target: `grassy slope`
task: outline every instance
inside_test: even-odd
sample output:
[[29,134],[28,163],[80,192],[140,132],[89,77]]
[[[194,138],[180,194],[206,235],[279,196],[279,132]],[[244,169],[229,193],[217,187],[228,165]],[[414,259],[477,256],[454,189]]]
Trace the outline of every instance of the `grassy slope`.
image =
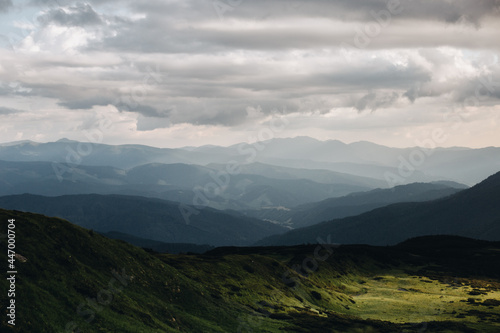
[[[16,332],[61,332],[68,322],[75,322],[86,332],[236,332],[280,332],[403,332],[440,332],[495,332],[499,331],[500,307],[490,299],[499,299],[500,280],[491,262],[498,262],[500,245],[495,243],[449,243],[447,248],[422,247],[417,241],[397,248],[380,248],[364,246],[345,246],[333,249],[330,256],[324,249],[316,254],[327,259],[316,264],[313,260],[316,246],[301,246],[286,248],[218,248],[204,255],[189,256],[151,254],[120,241],[111,240],[61,220],[33,214],[0,210],[0,233],[5,232],[8,218],[16,218],[17,252],[28,259],[23,263],[18,259],[17,301],[18,307]],[[79,316],[77,309],[81,303],[93,299],[100,300],[104,305],[97,304],[95,319],[87,312]],[[109,284],[114,279],[112,269],[131,277],[125,280],[126,286],[115,280],[114,286],[124,290],[108,298]],[[3,278],[0,283],[0,300],[5,310],[7,283]],[[0,262],[7,263],[5,239],[1,240]],[[6,316],[2,316],[2,333],[6,323]],[[458,246],[461,252],[454,256]],[[85,306],[80,312],[90,310]],[[304,269],[306,265],[314,270]]]

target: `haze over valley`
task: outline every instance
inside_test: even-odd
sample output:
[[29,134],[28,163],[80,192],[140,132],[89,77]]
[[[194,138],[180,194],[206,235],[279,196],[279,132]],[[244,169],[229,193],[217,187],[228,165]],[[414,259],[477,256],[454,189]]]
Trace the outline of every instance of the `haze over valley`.
[[[49,272],[78,264],[85,270],[86,261],[96,258],[99,266],[111,261],[112,272],[117,272],[120,252],[124,258],[141,257],[141,261],[129,262],[124,287],[136,277],[141,283],[128,292],[149,293],[143,301],[152,304],[176,304],[172,314],[174,322],[150,308],[152,323],[129,321],[118,324],[114,322],[115,310],[101,314],[93,311],[65,324],[69,327],[121,327],[125,330],[177,329],[198,330],[215,325],[217,331],[241,329],[256,312],[261,319],[256,329],[273,326],[305,329],[311,332],[324,332],[328,326],[345,331],[359,327],[386,333],[426,328],[436,333],[449,326],[457,332],[496,331],[498,276],[491,271],[459,269],[457,265],[471,265],[471,258],[481,257],[478,264],[493,260],[500,240],[500,171],[500,148],[392,148],[365,142],[346,144],[336,140],[321,141],[307,137],[297,137],[221,146],[158,148],[141,145],[109,145],[67,140],[45,143],[29,141],[0,144],[0,211],[6,221],[18,221],[19,239],[33,239],[18,248],[21,274],[36,274],[30,262],[45,262]],[[75,300],[101,293],[98,280],[105,280],[106,271],[100,271],[81,286],[80,278],[57,282],[50,289],[59,288]],[[198,291],[202,297],[186,304],[166,287],[164,296],[153,297],[145,284],[158,283],[159,274],[182,276],[183,282],[175,282],[180,294]],[[52,301],[61,312],[55,314],[48,308],[41,312],[54,322],[43,326],[55,330],[58,322],[74,316],[57,295]],[[392,306],[404,301],[411,307],[412,302],[424,302],[438,311],[426,307],[408,319]],[[45,289],[20,281],[21,295],[44,293]],[[236,319],[210,319],[212,311],[218,312],[229,306]],[[70,255],[53,261],[49,248],[62,245]],[[250,291],[248,283],[270,280],[263,290]],[[22,305],[19,313],[37,317],[34,306]],[[472,307],[482,303],[494,311],[475,312]],[[202,282],[214,269],[219,275],[210,283]],[[146,276],[151,268],[140,268],[147,262],[161,270]],[[119,296],[118,307],[134,308]],[[449,244],[449,252],[443,253],[438,244]],[[451,307],[448,302],[463,301],[465,305]],[[211,305],[199,313],[199,306],[208,301]],[[373,313],[369,309],[375,306],[386,311]],[[39,242],[43,250],[35,252],[34,242]],[[440,298],[433,300],[437,287],[441,292]],[[400,291],[423,294],[403,296]],[[35,302],[37,308],[44,307],[45,302]],[[468,295],[486,295],[472,300]],[[419,264],[412,259],[415,255],[421,258]],[[456,252],[465,257],[457,261]],[[37,329],[27,324],[28,332]],[[379,307],[381,299],[388,307]],[[334,287],[328,282],[334,277]]]

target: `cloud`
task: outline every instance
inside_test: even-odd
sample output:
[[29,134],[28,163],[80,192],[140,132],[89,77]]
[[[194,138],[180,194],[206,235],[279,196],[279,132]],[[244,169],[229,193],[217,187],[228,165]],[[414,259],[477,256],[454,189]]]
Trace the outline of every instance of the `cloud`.
[[[71,99],[65,97],[66,101],[62,101],[58,103],[61,106],[74,110],[87,110],[91,109],[95,106],[105,106],[113,103],[108,96],[94,96],[89,98],[79,99]],[[46,95],[45,93],[41,95]]]
[[[355,46],[358,32],[375,28],[380,30],[363,48],[435,47],[441,45],[473,48],[492,47],[491,40],[496,37],[499,26],[498,21],[500,14],[498,1],[482,0],[472,3],[466,0],[436,1],[395,0],[390,3],[399,3],[397,14],[388,14],[387,22],[380,16],[388,13],[387,2],[381,0],[327,1],[321,0],[291,3],[281,0],[271,3],[264,1],[246,1],[236,4],[221,18],[211,2],[187,1],[181,2],[166,2],[162,1],[136,2],[115,0],[106,2],[94,1],[76,6],[56,7],[47,11],[38,19],[46,24],[52,23],[69,27],[83,27],[95,29],[95,25],[104,24],[97,34],[101,37],[88,39],[86,45],[88,51],[103,50],[117,52],[210,54],[235,50],[275,51],[279,50],[329,48],[345,45]],[[94,7],[99,5],[103,12],[107,2],[121,8],[120,15],[99,13]],[[487,23],[481,33],[476,33],[483,20]]]
[[[274,59],[248,52],[241,54],[242,63],[229,55],[210,56],[185,54],[182,58],[172,55],[165,55],[155,61],[151,58],[144,58],[127,67],[122,64],[118,67],[113,63],[87,67],[85,63],[73,62],[66,64],[60,61],[47,64],[42,60],[38,63],[53,69],[49,72],[40,70],[35,77],[25,78],[24,85],[32,89],[30,95],[59,99],[59,105],[72,110],[89,110],[96,106],[114,105],[120,111],[140,114],[145,118],[166,118],[169,122],[148,120],[148,126],[137,126],[141,129],[186,123],[197,125],[237,126],[254,121],[247,116],[247,107],[260,107],[263,118],[273,110],[286,110],[285,113],[301,113],[318,112],[325,115],[335,108],[346,107],[361,111],[366,110],[377,111],[397,106],[402,103],[402,97],[408,97],[414,102],[425,97],[444,98],[452,102],[459,100],[460,89],[468,87],[463,93],[473,94],[476,77],[483,68],[483,63],[476,64],[459,53],[448,54],[446,50],[430,51],[371,52],[369,59],[365,56],[353,57],[348,64],[342,57],[331,52],[311,54],[306,51],[293,54],[277,53]],[[72,72],[79,73],[79,81],[69,81],[65,79]],[[295,64],[300,64],[295,74],[289,70]],[[493,94],[481,99],[481,104],[486,99],[495,98]],[[51,84],[42,77],[50,77]],[[60,68],[54,72],[54,63]]]
[[387,93],[376,93],[372,92],[372,93],[367,94],[362,97],[356,101],[354,106],[358,111],[362,111],[366,109],[371,109],[369,110],[374,111],[379,108],[393,106],[394,102],[398,100],[400,96],[397,92]]
[[24,111],[12,108],[4,107],[0,107],[0,115],[3,115],[14,114],[23,112]]
[[[497,42],[500,23],[499,1],[487,0],[470,1],[466,0],[392,0],[398,7],[390,12],[386,0],[350,0],[274,1],[250,0],[226,2],[231,6],[220,12],[211,1],[171,1],[91,0],[77,4],[69,0],[32,0],[31,4],[38,13],[30,26],[15,21],[11,24],[25,31],[11,51],[0,49],[0,56],[5,60],[0,67],[0,96],[11,106],[17,99],[33,101],[36,110],[41,101],[47,102],[46,115],[67,113],[84,117],[95,110],[114,111],[117,118],[125,116],[128,130],[143,136],[161,129],[167,131],[180,128],[216,128],[223,132],[261,125],[274,110],[293,119],[313,119],[316,126],[323,128],[322,119],[331,126],[331,119],[352,129],[360,125],[359,117],[371,114],[389,124],[389,113],[396,126],[404,127],[409,111],[425,109],[431,122],[438,112],[431,111],[446,105],[461,106],[472,99],[478,109],[499,106],[500,87],[495,84],[500,80],[498,57],[500,46]],[[481,79],[495,83],[481,88]],[[398,111],[406,116],[394,116]]]
[[497,56],[489,54],[486,52],[480,56],[468,57],[461,51],[450,49],[443,49],[439,50],[422,50],[418,52],[429,73],[429,79],[418,81],[408,89],[403,95],[413,102],[420,98],[450,96],[450,102],[462,105],[467,101],[474,100],[474,103],[478,105],[482,104],[499,103],[500,93],[500,69]]
[[472,2],[468,0],[454,0],[450,1],[444,0],[429,1],[421,0],[393,0],[389,2],[385,0],[345,0],[335,1],[323,0],[301,1],[277,0],[271,2],[263,0],[224,2],[201,2],[193,0],[183,1],[181,6],[176,2],[157,1],[137,2],[121,1],[122,4],[128,4],[133,8],[141,12],[161,14],[171,13],[172,16],[177,17],[181,14],[187,19],[205,20],[212,17],[218,19],[236,19],[260,21],[285,18],[301,18],[306,17],[315,19],[322,18],[351,21],[369,21],[374,20],[373,13],[377,13],[391,9],[391,16],[395,19],[412,19],[428,21],[436,21],[452,23],[463,23],[465,19],[472,23],[478,23],[486,17],[499,17],[500,2],[493,0],[480,0]]
[[78,26],[83,27],[85,26],[102,24],[103,23],[100,17],[89,4],[79,3],[74,6],[54,8],[49,10],[45,13],[41,15],[36,19],[43,24],[46,25],[53,23],[63,26]]
[[13,4],[11,0],[0,0],[0,13],[5,12],[7,12],[9,8],[13,6]]

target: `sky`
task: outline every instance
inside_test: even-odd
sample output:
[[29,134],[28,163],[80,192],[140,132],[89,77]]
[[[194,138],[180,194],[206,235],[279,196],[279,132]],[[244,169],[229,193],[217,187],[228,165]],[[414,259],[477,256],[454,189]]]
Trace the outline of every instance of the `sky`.
[[500,145],[500,36],[500,0],[310,0],[306,1],[264,0],[102,0],[80,1],[54,0],[0,0],[0,143],[23,140],[51,142],[62,138],[112,144],[138,143],[159,147],[198,146],[208,144],[228,146],[239,142],[250,142],[280,137],[309,136],[320,140],[367,141],[394,147],[409,147],[432,141],[438,146],[486,147]]

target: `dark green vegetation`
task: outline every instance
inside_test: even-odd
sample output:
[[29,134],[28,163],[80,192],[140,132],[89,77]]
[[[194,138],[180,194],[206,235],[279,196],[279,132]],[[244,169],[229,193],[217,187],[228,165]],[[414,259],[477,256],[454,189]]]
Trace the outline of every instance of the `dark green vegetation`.
[[108,238],[126,241],[126,242],[139,247],[156,252],[162,253],[181,254],[196,253],[200,254],[210,250],[215,247],[208,245],[202,245],[187,243],[167,243],[138,237],[130,235],[125,233],[113,232],[101,233]]
[[366,192],[360,192],[354,193],[338,198],[331,198],[318,202],[301,205],[290,209],[280,208],[274,208],[246,211],[247,215],[262,219],[276,221],[281,224],[288,225],[297,228],[308,226],[329,220],[358,215],[365,212],[394,203],[405,202],[417,202],[433,200],[454,194],[468,187],[460,184],[449,182],[437,183],[414,183],[406,185],[402,185],[389,189],[377,189]]
[[112,195],[79,195],[55,197],[47,197],[25,194],[17,196],[0,197],[0,207],[38,213],[67,219],[80,226],[102,232],[119,232],[143,238],[169,243],[186,243],[216,245],[249,245],[266,236],[284,232],[286,228],[253,218],[249,218],[237,213],[230,214],[210,208],[200,208],[199,210],[194,207],[152,198]]
[[325,222],[308,227],[290,231],[283,235],[273,236],[260,242],[261,245],[289,245],[307,243],[315,243],[317,235],[331,235],[332,240],[339,243],[354,244],[391,245],[412,237],[427,235],[454,235],[472,237],[487,240],[500,240],[500,207],[498,198],[500,198],[500,173],[497,173],[471,188],[448,197],[433,201],[395,204],[384,207],[356,216]]
[[[18,276],[16,289],[17,325],[13,329],[6,326],[6,316],[2,316],[2,332],[62,332],[65,327],[78,327],[84,332],[236,332],[343,332],[498,332],[500,315],[500,273],[495,263],[500,262],[500,244],[453,237],[428,237],[413,239],[395,247],[347,246],[308,246],[253,248],[217,248],[203,255],[176,255],[154,254],[120,241],[112,240],[62,220],[29,213],[0,210],[0,230],[7,230],[7,219],[16,218],[17,253],[22,256],[17,259]],[[6,301],[7,280],[0,281],[2,307]],[[6,250],[1,250],[0,261],[7,264]],[[6,240],[2,237],[1,246],[6,249]]]

